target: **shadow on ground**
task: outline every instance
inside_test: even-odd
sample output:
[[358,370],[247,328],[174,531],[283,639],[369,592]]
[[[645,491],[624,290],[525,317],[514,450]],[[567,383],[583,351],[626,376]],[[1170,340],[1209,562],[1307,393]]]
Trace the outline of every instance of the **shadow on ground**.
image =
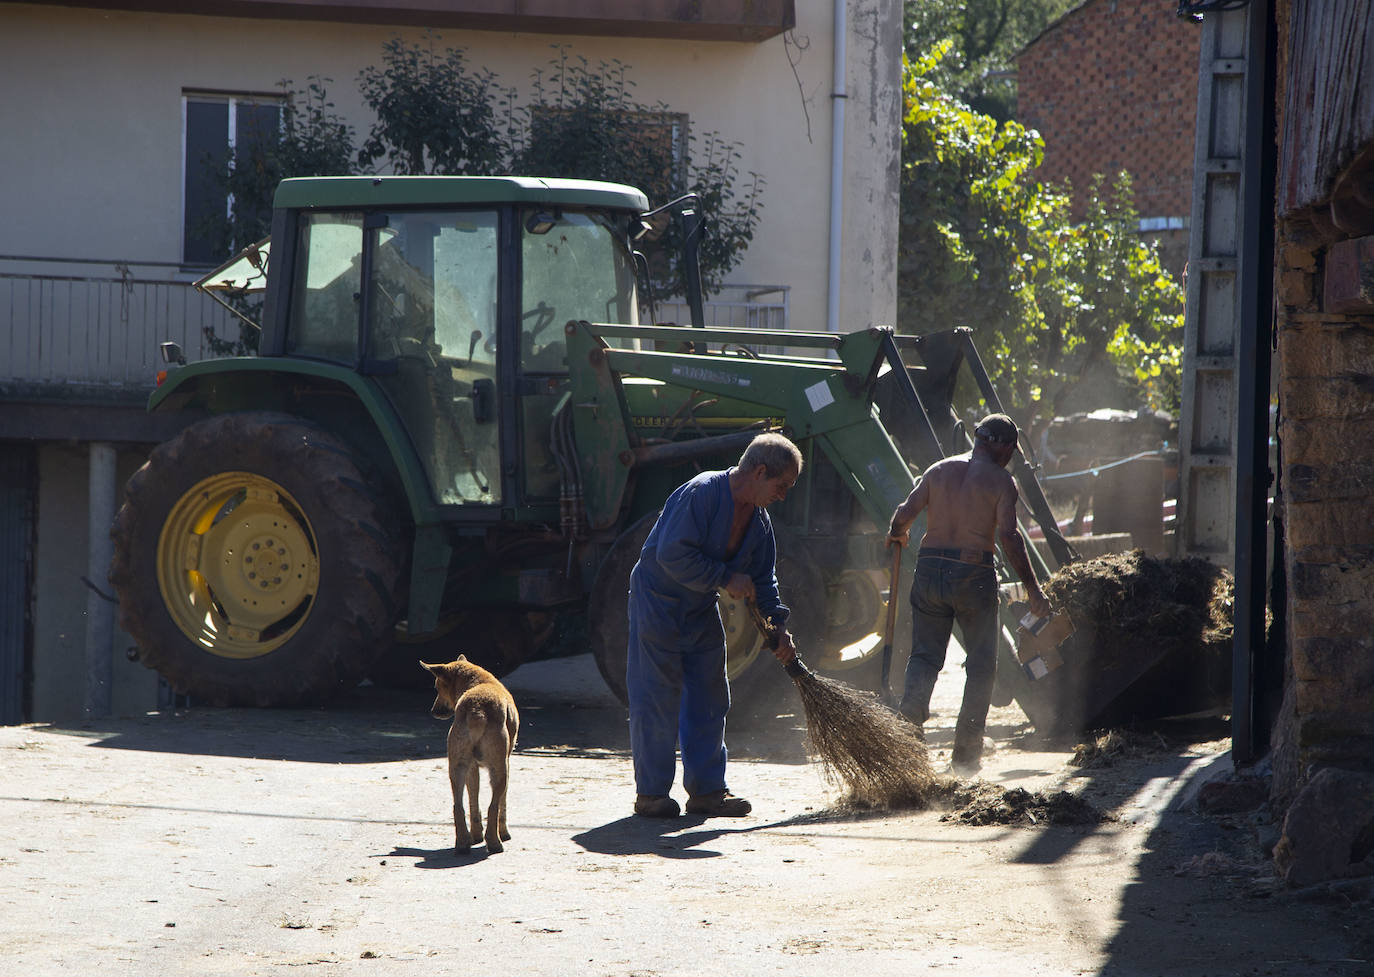
[[673,859],[692,859],[721,856],[721,851],[702,847],[724,836],[742,834],[778,827],[783,823],[760,824],[728,819],[711,819],[698,815],[685,815],[672,819],[638,817],[631,815],[572,836],[572,840],[588,851],[611,855],[651,854]]
[[[1374,910],[1374,879],[1362,886],[1322,885],[1306,891],[1288,890],[1277,876],[1269,853],[1276,829],[1266,804],[1247,811],[1202,813],[1194,803],[1172,804],[1156,818],[1120,901],[1118,929],[1106,945],[1107,961],[1098,972],[1099,977],[1216,977],[1220,975],[1294,977],[1365,977],[1374,972],[1374,934],[1367,924]],[[1054,860],[1064,853],[1049,832],[1027,849],[1027,860]],[[1176,796],[1183,797],[1219,771],[1195,768]],[[1177,758],[1155,770],[1181,769]]]
[[[443,757],[448,722],[431,719],[432,687],[400,689],[363,685],[337,697],[325,707],[288,709],[220,708],[196,705],[133,717],[37,727],[94,737],[96,748],[273,759],[326,764],[370,763]],[[535,663],[518,669],[506,679],[522,714],[517,752],[576,757],[624,756],[629,752],[627,712],[596,676],[588,677],[589,663],[575,658]],[[803,746],[804,723],[794,715],[761,716],[733,712],[727,737],[733,758],[789,763],[808,763]]]
[[[1363,977],[1374,972],[1374,934],[1365,923],[1374,909],[1374,879],[1362,886],[1326,885],[1303,893],[1286,889],[1276,875],[1270,854],[1278,830],[1266,803],[1239,810],[1206,810],[1197,803],[1202,785],[1235,777],[1229,754],[1196,749],[1200,745],[1229,741],[1230,723],[1223,717],[1159,720],[1118,730],[1044,737],[1027,728],[998,744],[1001,751],[1068,752],[1084,763],[1065,785],[1114,820],[1151,825],[1129,882],[1121,895],[1117,928],[1106,943],[1107,958],[1096,977]],[[1016,863],[1046,865],[1061,862],[1093,837],[1097,827],[1050,827],[1028,831]],[[1070,906],[1066,906],[1065,928],[1077,925]]]
[[235,757],[247,757],[323,763],[370,763],[440,756],[444,750],[443,725],[427,715],[431,699],[381,689],[359,688],[327,707],[303,709],[271,709],[194,707],[146,714],[140,717],[92,721],[46,728],[52,732],[67,732],[97,738],[91,745],[97,748]]

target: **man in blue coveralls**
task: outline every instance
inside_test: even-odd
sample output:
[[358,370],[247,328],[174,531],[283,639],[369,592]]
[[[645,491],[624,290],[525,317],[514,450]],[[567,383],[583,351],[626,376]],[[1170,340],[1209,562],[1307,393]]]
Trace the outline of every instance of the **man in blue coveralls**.
[[752,809],[748,801],[731,793],[726,784],[725,720],[730,704],[724,634],[716,596],[722,588],[735,600],[753,600],[782,636],[772,652],[784,664],[795,658],[795,644],[784,626],[790,610],[780,600],[775,570],[776,544],[766,505],[783,500],[799,476],[803,462],[797,446],[780,434],[761,434],[748,445],[735,468],[698,474],[669,495],[630,576],[627,685],[636,790],[635,814],[648,817],[677,817],[680,807],[669,794],[675,777],[677,748],[680,743],[687,813],[709,816],[744,816]]

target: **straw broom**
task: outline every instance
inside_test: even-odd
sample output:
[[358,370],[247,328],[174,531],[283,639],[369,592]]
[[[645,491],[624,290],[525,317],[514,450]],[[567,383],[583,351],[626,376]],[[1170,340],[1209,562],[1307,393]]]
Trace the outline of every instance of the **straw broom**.
[[[876,807],[924,807],[936,782],[925,746],[916,727],[878,701],[876,696],[814,673],[797,657],[783,667],[798,689],[806,719],[808,751],[820,761],[825,779],[835,786],[848,790],[853,801]],[[756,625],[774,647],[779,637],[751,600],[748,605]]]

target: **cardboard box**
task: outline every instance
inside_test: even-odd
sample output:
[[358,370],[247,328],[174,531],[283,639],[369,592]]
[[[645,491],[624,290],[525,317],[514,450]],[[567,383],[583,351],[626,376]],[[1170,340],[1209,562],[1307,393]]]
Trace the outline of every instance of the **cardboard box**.
[[1035,618],[1029,614],[1023,616],[1017,631],[1017,658],[1029,680],[1038,681],[1063,665],[1063,660],[1058,648],[1075,629],[1071,619],[1065,611],[1043,618]]

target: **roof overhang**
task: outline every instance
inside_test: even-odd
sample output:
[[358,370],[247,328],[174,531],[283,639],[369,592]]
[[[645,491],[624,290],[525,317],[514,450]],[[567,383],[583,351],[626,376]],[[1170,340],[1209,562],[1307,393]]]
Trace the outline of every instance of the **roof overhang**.
[[795,0],[696,0],[690,4],[675,0],[370,0],[123,0],[61,0],[61,5],[112,10],[151,11],[189,15],[342,22],[516,32],[619,37],[646,37],[707,41],[761,42],[795,27]]

